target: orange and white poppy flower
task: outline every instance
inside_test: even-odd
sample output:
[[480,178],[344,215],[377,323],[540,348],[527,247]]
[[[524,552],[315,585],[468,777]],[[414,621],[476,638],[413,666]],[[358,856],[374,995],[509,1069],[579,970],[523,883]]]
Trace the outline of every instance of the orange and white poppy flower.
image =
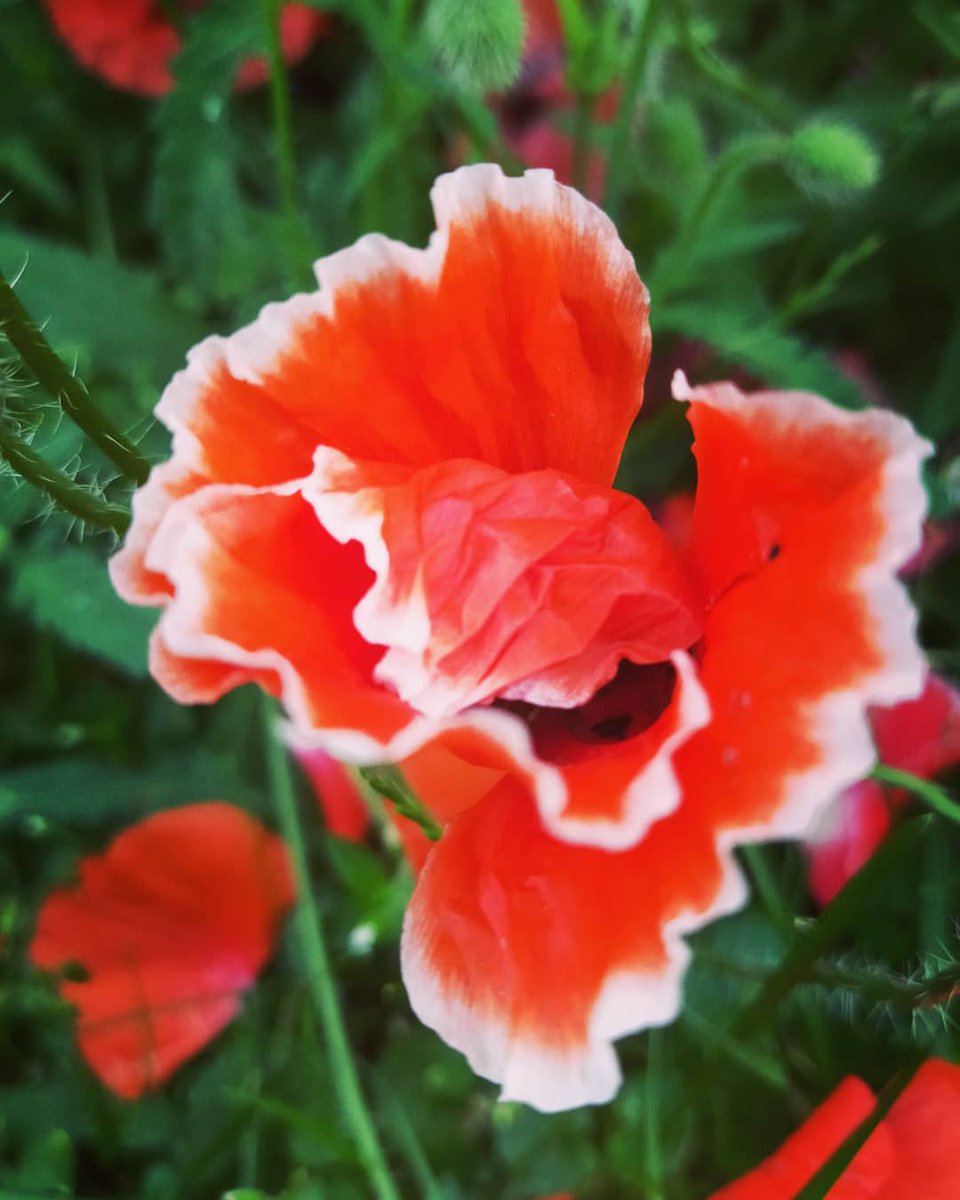
[[439,178],[432,193],[438,231],[421,251],[374,234],[316,264],[320,290],[268,306],[249,328],[197,346],[157,407],[174,436],[173,454],[135,498],[133,528],[111,567],[116,588],[130,601],[164,608],[150,648],[154,677],[181,702],[206,702],[251,679],[282,698],[298,741],[354,762],[399,761],[445,832],[426,855],[403,933],[403,973],[415,1011],[511,1097],[550,1110],[609,1099],[620,1082],[613,1040],[674,1016],[688,953],[682,935],[745,902],[745,885],[731,855],[737,843],[801,836],[836,792],[866,774],[874,758],[865,709],[918,693],[924,673],[910,603],[895,573],[918,547],[924,504],[919,465],[930,449],[904,419],[885,411],[845,412],[816,396],[675,383],[675,398],[689,405],[699,482],[688,543],[676,548],[640,501],[611,487],[627,433],[639,410],[650,349],[647,291],[608,217],[545,170],[507,179],[497,167],[479,164]]

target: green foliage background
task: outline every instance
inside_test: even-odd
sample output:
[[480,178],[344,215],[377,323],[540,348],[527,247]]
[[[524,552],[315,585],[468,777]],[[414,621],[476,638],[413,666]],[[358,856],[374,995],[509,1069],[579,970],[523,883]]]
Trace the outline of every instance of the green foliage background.
[[[960,498],[960,16],[949,0],[582,0],[570,9],[570,83],[586,97],[624,79],[624,117],[608,127],[577,124],[585,106],[556,120],[610,156],[605,199],[653,295],[654,363],[642,418],[626,452],[619,483],[651,501],[691,482],[681,415],[663,404],[674,365],[705,379],[733,372],[856,405],[871,397],[840,364],[844,355],[867,365],[875,391],[939,443],[928,477],[934,514],[951,521]],[[0,0],[0,269],[100,404],[152,459],[165,455],[165,436],[149,418],[160,388],[206,331],[229,332],[308,279],[308,262],[373,229],[422,245],[430,232],[429,183],[458,156],[510,160],[462,46],[454,63],[436,48],[444,17],[411,0],[336,0],[333,30],[291,74],[298,208],[284,213],[269,88],[236,95],[230,86],[238,59],[266,42],[262,4],[216,0],[189,21],[174,92],[160,102],[123,95],[77,67],[35,0]],[[71,1016],[25,955],[37,906],[79,858],[149,811],[219,796],[271,819],[256,697],[238,692],[208,711],[177,708],[147,678],[144,645],[152,618],[114,598],[103,568],[113,540],[63,516],[8,473],[0,479],[0,935],[0,1200],[62,1196],[91,1200],[342,1199],[367,1195],[355,1151],[340,1122],[295,947],[285,944],[232,1027],[161,1090],[132,1105],[112,1098],[74,1052]],[[403,1196],[520,1200],[566,1189],[598,1199],[698,1200],[756,1163],[849,1071],[880,1088],[923,1055],[960,1056],[953,1004],[930,1004],[922,980],[957,968],[960,830],[942,815],[910,815],[847,907],[815,914],[795,848],[754,849],[746,864],[757,885],[751,907],[698,935],[683,1015],[671,1028],[621,1044],[627,1083],[613,1105],[550,1117],[505,1104],[410,1013],[398,976],[397,935],[409,879],[391,844],[347,846],[309,828],[316,884],[360,1070]],[[56,412],[0,340],[1,417],[88,490],[126,504],[127,485]],[[960,557],[948,554],[917,584],[924,643],[946,674],[960,669]],[[764,981],[783,963],[792,986],[775,1010],[750,1009]],[[814,963],[805,952],[811,933],[823,939]]]

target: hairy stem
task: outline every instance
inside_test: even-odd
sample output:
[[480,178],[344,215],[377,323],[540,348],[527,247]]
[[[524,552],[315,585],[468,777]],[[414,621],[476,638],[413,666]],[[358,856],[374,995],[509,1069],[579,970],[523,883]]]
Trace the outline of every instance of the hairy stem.
[[84,386],[68,369],[46,340],[21,304],[12,287],[0,272],[0,329],[43,387],[60,405],[65,413],[98,447],[111,462],[126,476],[139,484],[145,482],[150,470],[149,464],[134,446],[95,406]]
[[775,1017],[780,1005],[795,986],[809,979],[818,959],[838,942],[856,929],[870,903],[875,889],[900,867],[902,860],[916,846],[932,819],[926,816],[903,824],[879,849],[862,869],[852,877],[806,932],[798,939],[782,964],[767,979],[754,1001],[738,1015],[731,1031],[741,1036],[755,1033],[769,1024]]
[[33,448],[14,433],[6,423],[0,420],[0,455],[15,472],[50,498],[61,509],[91,525],[123,535],[129,524],[130,516],[126,509],[102,501],[63,472],[46,462]]

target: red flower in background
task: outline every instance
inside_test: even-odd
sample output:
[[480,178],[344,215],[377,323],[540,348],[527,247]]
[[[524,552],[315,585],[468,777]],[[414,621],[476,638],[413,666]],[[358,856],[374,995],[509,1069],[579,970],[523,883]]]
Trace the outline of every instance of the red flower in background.
[[[933,1059],[923,1065],[853,1159],[840,1179],[827,1193],[829,1200],[956,1200],[960,1190],[960,1067]],[[869,1117],[875,1106],[871,1090],[860,1079],[849,1077],[780,1149],[752,1173],[715,1194],[711,1200],[786,1200],[801,1190],[853,1132]]]
[[[572,118],[576,100],[565,83],[566,51],[563,27],[555,0],[522,0],[526,18],[526,32],[520,76],[516,83],[496,99],[495,106],[506,147],[526,166],[551,169],[561,183],[573,183],[574,165],[574,148],[571,134],[562,128],[562,120]],[[606,164],[605,156],[596,149],[590,151],[586,164],[586,193],[598,200],[603,193]],[[592,117],[593,124],[606,124],[616,117],[620,91],[613,87],[595,102]]]
[[612,1040],[675,1015],[688,952],[682,935],[744,902],[745,887],[731,853],[736,843],[801,835],[830,798],[868,772],[874,758],[865,709],[917,694],[924,672],[907,597],[895,574],[917,547],[925,500],[918,467],[930,447],[891,412],[844,412],[814,395],[675,385],[695,432],[699,480],[688,545],[678,551],[641,502],[610,487],[628,430],[639,409],[650,344],[647,294],[608,217],[543,171],[508,180],[493,166],[472,166],[439,179],[433,193],[438,229],[425,251],[372,235],[317,264],[320,291],[267,307],[251,327],[197,346],[157,408],[174,435],[174,453],[135,497],[132,530],[110,569],[122,596],[165,609],[151,642],[152,673],[181,702],[207,702],[252,679],[283,700],[299,741],[353,762],[397,761],[445,831],[424,857],[401,946],[404,976],[415,1010],[510,1096],[550,1110],[609,1098],[620,1080]]
[[[845,790],[829,808],[805,848],[810,864],[810,888],[818,903],[826,905],[871,856],[890,829],[894,810],[906,801],[906,794],[868,778]],[[927,779],[960,762],[960,693],[942,678],[930,673],[921,696],[889,708],[872,709],[870,719],[878,758],[883,764]]]
[[[162,96],[174,87],[169,65],[181,48],[180,34],[157,0],[45,0],[55,28],[79,62],[118,88],[149,96]],[[287,62],[295,62],[302,58],[328,22],[327,15],[301,4],[286,4],[281,13],[281,42]],[[237,73],[237,86],[243,88],[266,82],[269,74],[266,58],[256,56],[243,61]],[[174,0],[175,6],[186,14],[204,6],[205,0]]]
[[86,970],[85,981],[60,980],[60,995],[78,1009],[77,1042],[86,1061],[107,1087],[130,1100],[167,1079],[180,1064],[204,1047],[238,1012],[240,993],[251,986],[273,948],[279,919],[295,897],[284,844],[247,814],[224,803],[208,802],[156,814],[120,834],[104,854],[81,860],[79,885],[52,893],[42,907],[29,955],[40,968],[55,969],[76,961]]

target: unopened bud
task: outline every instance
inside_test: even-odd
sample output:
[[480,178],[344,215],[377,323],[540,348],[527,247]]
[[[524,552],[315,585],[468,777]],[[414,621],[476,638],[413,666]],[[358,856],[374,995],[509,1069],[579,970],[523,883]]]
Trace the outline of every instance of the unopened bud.
[[524,40],[525,22],[520,0],[431,0],[426,15],[425,31],[431,46],[442,67],[462,86],[476,92],[503,90],[513,83],[519,72]]
[[788,145],[788,160],[794,177],[805,190],[836,200],[843,200],[872,187],[879,177],[880,163],[878,155],[864,135],[851,126],[835,122],[818,120],[804,125],[793,134]]

